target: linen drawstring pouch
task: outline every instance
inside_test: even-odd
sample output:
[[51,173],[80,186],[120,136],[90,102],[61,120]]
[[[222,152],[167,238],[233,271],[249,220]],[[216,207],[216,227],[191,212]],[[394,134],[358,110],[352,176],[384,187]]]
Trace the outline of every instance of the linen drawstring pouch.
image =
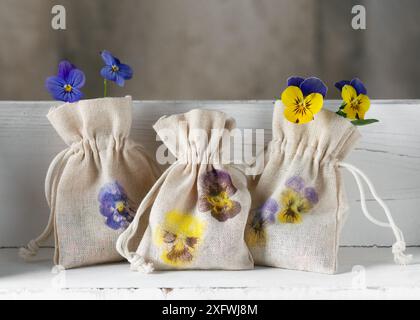
[[[154,127],[158,135],[177,160],[166,170],[140,205],[135,218],[131,225],[122,233],[117,242],[117,251],[131,263],[131,269],[135,271],[151,272],[155,269],[161,270],[176,269],[221,269],[232,270],[249,269],[253,267],[253,260],[245,243],[244,234],[251,202],[251,197],[247,187],[247,180],[243,172],[237,167],[223,160],[226,154],[223,142],[230,139],[230,133],[235,127],[235,121],[222,112],[195,109],[184,114],[165,116],[159,119]],[[140,218],[150,207],[149,224],[140,244],[135,240],[140,238]]]
[[[331,274],[337,271],[337,254],[341,230],[346,217],[348,207],[339,167],[354,168],[341,162],[352,149],[359,136],[359,132],[351,122],[325,109],[317,114],[315,120],[299,126],[284,119],[282,106],[275,104],[273,121],[273,138],[267,147],[265,154],[266,165],[253,191],[252,207],[245,237],[256,264],[261,265]],[[392,227],[397,237],[397,244],[393,247],[396,260],[405,261],[403,253],[405,246],[402,234],[390,217],[390,224],[378,223],[383,226]]]
[[134,218],[138,205],[159,176],[159,168],[146,153],[142,146],[132,141],[129,137],[132,120],[132,104],[131,97],[123,98],[104,98],[68,103],[51,109],[47,116],[52,125],[68,147],[56,156],[49,167],[45,183],[46,198],[51,210],[47,227],[39,237],[29,242],[28,247],[20,249],[20,254],[25,260],[35,256],[40,246],[53,234],[55,242],[54,263],[67,269],[77,267],[122,260],[115,248],[116,239],[128,226]]

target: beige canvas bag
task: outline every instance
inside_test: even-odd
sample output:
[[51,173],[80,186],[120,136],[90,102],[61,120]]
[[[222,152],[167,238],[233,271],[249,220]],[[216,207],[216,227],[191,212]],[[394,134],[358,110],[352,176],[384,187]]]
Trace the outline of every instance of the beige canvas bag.
[[[341,175],[339,168],[344,167],[358,177],[359,170],[342,162],[360,136],[355,126],[345,119],[327,110],[323,110],[317,114],[315,120],[303,125],[297,125],[284,119],[282,104],[276,104],[273,117],[273,138],[267,148],[265,155],[265,168],[255,187],[251,212],[246,231],[246,239],[256,264],[298,270],[310,271],[330,274],[337,271],[337,254],[341,229],[345,220],[348,207]],[[385,227],[391,227],[398,240],[393,249],[396,261],[404,263],[408,261],[404,255],[405,245],[401,231],[397,228],[385,204],[381,201],[390,223],[375,222],[364,206],[363,211],[370,220]],[[372,186],[372,194],[376,195]]]
[[[243,172],[233,165],[224,163],[222,142],[229,138],[229,134],[235,126],[235,121],[222,112],[202,110],[193,110],[184,114],[161,117],[154,126],[156,132],[177,160],[161,177],[140,205],[134,221],[119,238],[117,244],[117,251],[130,262],[132,270],[150,272],[154,269],[164,270],[171,269],[219,269],[234,270],[253,268],[253,261],[244,240],[244,232],[250,207],[251,199],[247,186],[247,180]],[[151,206],[147,230],[139,245],[140,219]]]
[[48,225],[39,237],[29,242],[28,246],[20,250],[21,256],[28,259],[36,255],[39,248],[50,236],[54,234],[55,246],[54,263],[65,268],[71,268],[121,260],[122,258],[115,249],[115,244],[118,237],[134,218],[137,207],[159,175],[159,169],[142,147],[129,138],[132,120],[132,104],[131,97],[123,98],[103,98],[64,104],[56,108],[51,109],[47,116],[52,125],[68,147],[57,155],[49,167],[45,183],[46,198],[51,209]]

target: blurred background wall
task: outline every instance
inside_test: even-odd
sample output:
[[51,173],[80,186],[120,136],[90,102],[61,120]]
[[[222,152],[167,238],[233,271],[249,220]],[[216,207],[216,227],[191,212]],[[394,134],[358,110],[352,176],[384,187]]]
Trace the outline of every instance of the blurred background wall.
[[[44,79],[56,72],[56,65],[62,59],[69,59],[87,74],[87,83],[84,90],[87,97],[102,96],[102,82],[98,73],[102,65],[98,51],[106,48],[134,68],[135,76],[123,89],[112,88],[111,95],[131,94],[135,99],[270,99],[280,94],[286,78],[291,75],[315,75],[322,78],[330,87],[329,98],[337,98],[339,93],[332,87],[335,81],[358,76],[365,82],[372,98],[420,98],[420,1],[412,0],[153,0],[0,0],[0,100],[25,100],[50,99],[44,88]],[[64,5],[67,11],[67,31],[56,31],[51,28],[51,7],[57,4]],[[367,10],[367,30],[353,30],[351,26],[351,7],[356,4],[363,4]]]

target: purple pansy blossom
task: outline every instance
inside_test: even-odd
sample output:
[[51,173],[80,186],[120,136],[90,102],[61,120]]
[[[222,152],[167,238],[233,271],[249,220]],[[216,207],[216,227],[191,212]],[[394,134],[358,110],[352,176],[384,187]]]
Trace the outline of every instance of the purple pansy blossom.
[[134,218],[135,212],[131,209],[129,205],[129,201],[126,193],[123,187],[116,181],[104,185],[99,192],[98,200],[100,204],[100,212],[106,219],[105,223],[111,228],[115,230],[128,228],[128,226]]
[[128,80],[132,78],[133,74],[132,68],[129,65],[121,63],[119,59],[115,57],[108,51],[104,49],[101,53],[102,58],[106,65],[102,68],[100,73],[102,77],[106,79],[117,83],[120,87],[124,87],[125,80]]
[[231,198],[237,191],[232,182],[230,175],[224,171],[214,169],[201,175],[199,182],[199,211],[204,212],[210,211],[212,216],[221,222],[225,221],[236,216],[241,211],[241,207],[240,203],[231,199]]
[[355,78],[350,81],[348,80],[343,80],[335,83],[335,87],[341,91],[345,85],[349,85],[353,87],[356,91],[357,95],[364,94],[362,95],[367,95],[367,90],[366,88],[360,79],[356,78]]
[[323,82],[323,81],[316,77],[302,78],[303,77],[292,76],[294,77],[289,77],[287,81],[287,86],[295,86],[301,89],[302,92],[304,97],[308,96],[312,93],[318,93],[322,95],[325,99],[325,97],[327,93],[327,87]]
[[85,82],[85,76],[83,72],[75,67],[74,65],[67,61],[60,61],[58,68],[58,74],[55,76],[48,77],[45,84],[47,89],[53,98],[56,100],[67,102],[75,102],[79,100],[84,96],[80,89],[84,86]]

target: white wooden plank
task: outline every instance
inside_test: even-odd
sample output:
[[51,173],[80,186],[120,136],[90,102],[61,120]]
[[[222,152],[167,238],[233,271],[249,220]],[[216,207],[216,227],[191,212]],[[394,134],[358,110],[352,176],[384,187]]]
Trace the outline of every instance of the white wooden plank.
[[[45,116],[52,105],[57,102],[0,102],[0,103],[0,247],[15,247],[25,243],[42,229],[48,217],[48,208],[44,200],[43,187],[45,174],[51,159],[65,146],[48,122]],[[369,116],[381,119],[380,123],[360,128],[363,137],[355,151],[349,156],[349,161],[363,169],[374,181],[379,192],[393,211],[396,221],[405,232],[407,243],[413,245],[420,245],[420,172],[420,127],[417,122],[420,115],[420,102],[416,100],[392,101],[382,101],[378,100],[373,102]],[[271,139],[272,101],[135,101],[134,106],[132,135],[134,139],[146,146],[153,155],[159,143],[151,126],[162,115],[184,112],[194,108],[202,108],[222,110],[235,118],[239,128],[264,128],[266,143]],[[345,174],[346,183],[350,201],[351,213],[344,230],[341,244],[346,245],[390,245],[393,241],[390,231],[371,225],[361,214],[358,193],[350,175]],[[383,213],[373,202],[371,207],[373,215],[382,219]],[[326,108],[335,109],[339,101],[326,101]]]
[[0,299],[9,298],[73,298],[108,299],[112,298],[145,299],[309,299],[322,298],[329,299],[344,298],[348,299],[375,298],[418,298],[420,291],[420,248],[413,248],[409,251],[416,256],[412,264],[405,267],[395,265],[389,248],[342,248],[339,253],[340,261],[338,275],[329,275],[271,268],[259,267],[253,270],[239,271],[174,271],[146,274],[130,271],[127,263],[104,265],[62,271],[58,273],[53,273],[51,260],[43,260],[52,255],[52,250],[43,248],[39,262],[26,263],[17,258],[17,249],[0,249]]

